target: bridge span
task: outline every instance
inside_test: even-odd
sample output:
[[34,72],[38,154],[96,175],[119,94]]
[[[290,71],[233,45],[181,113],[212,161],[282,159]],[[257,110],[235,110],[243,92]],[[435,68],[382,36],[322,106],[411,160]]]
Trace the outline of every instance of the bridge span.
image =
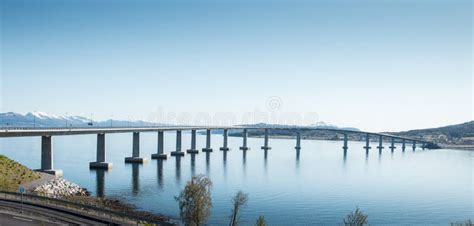
[[171,156],[184,156],[181,138],[182,131],[191,131],[191,141],[190,148],[185,152],[197,154],[199,151],[196,146],[196,131],[206,131],[206,146],[202,148],[202,152],[212,152],[211,143],[212,130],[218,130],[222,131],[223,137],[223,143],[220,151],[229,151],[228,142],[228,130],[238,130],[242,131],[242,146],[238,149],[245,151],[251,149],[247,146],[248,130],[263,130],[264,133],[262,150],[267,151],[271,149],[269,142],[269,133],[273,130],[282,130],[289,131],[295,134],[296,140],[296,144],[295,149],[299,152],[301,148],[301,132],[306,131],[325,131],[332,132],[343,135],[343,144],[342,148],[345,154],[348,149],[348,134],[357,134],[365,136],[365,140],[366,144],[364,148],[368,154],[370,148],[370,137],[377,137],[379,153],[384,149],[383,142],[384,138],[390,140],[390,148],[392,152],[396,149],[395,142],[402,143],[402,151],[405,151],[407,143],[411,143],[414,151],[419,143],[423,149],[429,144],[434,144],[423,140],[397,136],[389,134],[351,130],[324,128],[293,126],[264,127],[246,126],[159,126],[153,127],[0,127],[0,138],[34,136],[41,137],[41,168],[37,170],[39,171],[59,176],[63,171],[53,168],[53,136],[97,134],[97,154],[96,161],[90,163],[90,168],[96,168],[111,169],[112,163],[106,162],[105,135],[109,133],[133,133],[132,146],[132,156],[125,158],[125,163],[142,163],[148,160],[140,155],[140,133],[145,132],[157,132],[157,153],[151,155],[151,159],[167,159],[169,155],[164,150],[164,132],[176,131],[176,150],[170,153]]

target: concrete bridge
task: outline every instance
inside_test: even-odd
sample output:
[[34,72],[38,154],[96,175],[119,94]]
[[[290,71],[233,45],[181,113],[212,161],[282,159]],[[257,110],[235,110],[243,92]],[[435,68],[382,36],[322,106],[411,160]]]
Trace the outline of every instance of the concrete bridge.
[[370,137],[377,137],[379,153],[384,149],[383,142],[384,138],[390,140],[390,148],[392,152],[396,149],[395,143],[396,141],[402,144],[402,151],[405,151],[407,143],[411,143],[414,151],[418,143],[425,149],[426,145],[433,143],[417,139],[409,138],[380,133],[338,129],[306,127],[258,127],[236,126],[221,127],[197,126],[169,126],[165,127],[78,127],[52,128],[38,127],[34,128],[28,127],[16,127],[0,128],[0,137],[15,137],[36,136],[41,137],[41,167],[38,171],[49,173],[55,175],[62,175],[62,171],[53,168],[53,136],[74,135],[93,134],[97,134],[97,154],[96,161],[90,163],[90,168],[99,168],[108,169],[112,167],[112,163],[106,161],[106,147],[105,135],[108,133],[133,133],[132,146],[132,156],[125,158],[125,163],[142,163],[148,160],[140,155],[140,133],[145,132],[157,132],[157,153],[151,156],[152,159],[167,159],[168,155],[164,150],[164,132],[176,131],[176,150],[170,153],[171,156],[184,156],[185,154],[182,149],[182,131],[191,131],[191,141],[190,148],[185,152],[197,154],[199,151],[196,146],[196,135],[197,131],[206,131],[206,146],[202,148],[202,152],[212,152],[211,143],[212,130],[223,130],[223,143],[220,151],[229,151],[228,142],[228,130],[242,130],[242,145],[239,149],[245,152],[250,149],[247,145],[248,130],[263,130],[264,133],[262,150],[266,152],[271,149],[269,142],[269,131],[274,130],[282,130],[289,131],[295,134],[296,140],[296,144],[295,148],[299,154],[301,147],[301,132],[306,131],[328,131],[343,135],[343,144],[342,148],[345,155],[348,149],[348,134],[358,134],[364,136],[366,144],[364,148],[368,154],[370,148]]

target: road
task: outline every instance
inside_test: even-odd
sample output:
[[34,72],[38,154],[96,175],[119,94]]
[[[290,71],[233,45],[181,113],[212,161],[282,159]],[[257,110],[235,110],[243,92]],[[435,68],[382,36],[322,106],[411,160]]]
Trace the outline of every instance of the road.
[[11,213],[4,213],[0,212],[0,226],[20,225],[25,226],[47,225],[55,226],[56,225],[68,225],[66,224],[61,224],[49,221],[46,219],[41,219],[41,218],[24,215]]
[[57,209],[49,208],[45,208],[38,206],[26,205],[28,204],[23,205],[23,214],[20,213],[21,205],[18,203],[0,200],[0,226],[9,225],[107,225],[111,224],[116,226],[118,224],[113,222],[109,222],[105,219],[87,217],[77,213],[73,214]]

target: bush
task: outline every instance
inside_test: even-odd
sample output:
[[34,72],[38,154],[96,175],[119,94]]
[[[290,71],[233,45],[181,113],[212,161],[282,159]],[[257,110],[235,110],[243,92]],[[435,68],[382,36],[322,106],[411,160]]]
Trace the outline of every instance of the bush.
[[239,218],[240,218],[239,214],[240,208],[246,204],[248,200],[248,195],[242,192],[243,191],[238,191],[232,200],[233,206],[233,208],[230,217],[230,221],[229,225],[231,226],[235,226],[238,225]]
[[344,220],[344,225],[349,226],[361,226],[366,225],[368,224],[367,217],[368,219],[368,215],[364,215],[360,209],[358,208],[356,208],[355,212],[349,214]]
[[194,226],[198,226],[204,224],[210,216],[211,212],[212,205],[211,194],[212,183],[209,178],[202,175],[198,175],[193,177],[190,181],[188,181],[183,191],[181,191],[179,196],[175,197],[176,201],[179,203],[180,213],[181,220],[187,225]]

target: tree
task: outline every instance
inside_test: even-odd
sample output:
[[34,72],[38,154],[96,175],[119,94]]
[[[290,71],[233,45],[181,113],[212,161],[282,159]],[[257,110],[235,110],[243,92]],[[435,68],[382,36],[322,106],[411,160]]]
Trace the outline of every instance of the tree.
[[264,218],[264,216],[259,216],[259,217],[256,222],[255,226],[266,226],[266,222]]
[[355,212],[349,214],[344,220],[344,225],[349,226],[360,226],[367,225],[368,223],[368,219],[367,221],[368,215],[364,215],[357,206]]
[[229,225],[232,226],[237,226],[240,217],[239,214],[240,208],[246,204],[248,200],[248,195],[242,192],[243,191],[238,191],[232,200],[233,206],[232,211],[230,217],[230,221]]
[[193,177],[190,181],[188,181],[185,187],[175,199],[179,203],[180,213],[181,220],[188,226],[198,226],[205,223],[209,217],[211,213],[212,204],[211,193],[212,183],[210,179],[202,175],[198,175]]

